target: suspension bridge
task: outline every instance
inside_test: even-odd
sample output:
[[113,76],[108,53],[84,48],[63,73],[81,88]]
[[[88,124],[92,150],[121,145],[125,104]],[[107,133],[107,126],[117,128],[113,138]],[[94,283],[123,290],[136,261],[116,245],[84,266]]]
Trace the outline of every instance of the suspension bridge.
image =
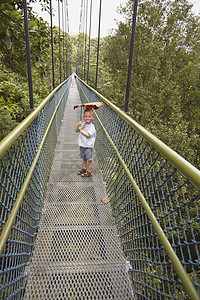
[[[77,78],[77,87],[71,88],[71,78],[54,90],[47,99],[4,140],[1,149],[1,222],[3,229],[1,264],[1,299],[86,299],[114,299],[161,298],[186,299],[188,292],[192,299],[198,299],[199,284],[198,280],[199,264],[198,215],[199,185],[200,172],[132,120],[125,114],[82,81]],[[93,177],[83,178],[76,174],[81,164],[74,128],[79,119],[79,112],[72,109],[73,105],[78,103],[80,99],[84,102],[104,101],[104,106],[95,113],[95,123],[97,135]],[[100,201],[106,194],[111,202],[107,204]]]
[[[200,192],[200,171],[175,152],[104,97],[79,77],[75,81],[73,86],[71,75],[55,88],[45,100],[17,127],[0,143],[1,174],[0,225],[1,230],[0,243],[0,299],[200,299],[199,210]],[[74,109],[74,105],[80,103],[104,102],[104,106],[95,111],[94,125],[97,131],[95,146],[93,176],[84,179],[76,173],[81,166],[75,127],[80,118],[80,111]],[[107,204],[101,200],[105,196],[110,200]]]

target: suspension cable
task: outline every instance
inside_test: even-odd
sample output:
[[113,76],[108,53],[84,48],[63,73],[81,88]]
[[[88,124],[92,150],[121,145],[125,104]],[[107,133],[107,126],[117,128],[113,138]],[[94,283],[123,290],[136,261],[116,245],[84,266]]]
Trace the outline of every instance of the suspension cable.
[[90,17],[89,32],[89,38],[88,53],[88,63],[87,78],[87,82],[88,84],[89,76],[89,70],[90,56],[90,44],[91,30],[91,26],[92,12],[92,0],[91,0],[90,7]]
[[78,66],[80,59],[79,61],[80,51],[80,33],[81,21],[82,7],[82,2],[81,4],[80,13],[79,28],[78,42],[78,46],[76,60],[76,69],[77,75],[79,73]]
[[53,89],[55,88],[55,84],[54,69],[54,50],[53,35],[53,25],[52,10],[52,0],[50,0],[50,17],[51,33],[51,41],[52,57],[52,83]]
[[86,68],[86,55],[87,41],[87,21],[88,7],[88,0],[86,0],[86,17],[85,15],[86,19],[85,34],[85,52],[84,67],[84,80],[85,82]]
[[97,57],[96,72],[96,77],[95,88],[97,91],[97,87],[98,73],[98,68],[99,58],[99,54],[100,38],[100,32],[101,16],[101,8],[102,0],[100,0],[99,11],[99,19],[98,34],[98,42],[97,53]]
[[76,70],[77,74],[79,73],[78,70],[79,72],[78,68],[79,60],[79,56],[80,52],[79,54],[80,50],[80,33],[81,21],[82,7],[82,2],[81,4],[80,13],[79,28],[78,42],[78,46],[76,60]]
[[63,58],[62,56],[63,62],[63,69],[64,75],[63,73],[64,79],[65,81],[65,62],[64,47],[65,35],[64,37],[65,33],[64,24],[64,0],[62,0],[62,27],[63,35],[62,33],[63,39],[63,48],[62,46],[63,50]]
[[58,0],[58,15],[59,29],[59,58],[60,72],[60,84],[62,80],[61,77],[61,52],[60,37],[60,3],[59,5],[60,0]]
[[65,31],[64,35],[65,37],[64,44],[65,48],[64,59],[64,63],[65,75],[65,77],[66,75],[65,80],[67,76],[67,8],[66,1],[68,0],[65,0],[64,11],[65,18],[64,19],[64,33]]
[[81,0],[80,16],[79,27],[79,31],[78,46],[78,50],[76,64],[76,68],[77,74],[79,73],[78,66],[81,65],[81,56],[80,52],[81,42],[81,27],[82,23],[83,7],[83,0]]
[[32,79],[31,62],[30,45],[29,31],[28,24],[27,4],[26,0],[23,0],[24,19],[25,36],[26,42],[26,48],[27,62],[28,74],[29,90],[30,108],[31,109],[35,108],[34,107],[33,100],[33,90]]
[[84,74],[84,45],[85,37],[84,39],[85,35],[84,29],[85,27],[85,1],[87,0],[84,0],[83,3],[84,4],[83,7],[83,33],[82,40],[83,38],[82,45],[82,52],[81,50],[82,54],[81,62],[82,64],[82,77]]
[[133,54],[134,46],[135,34],[136,22],[137,10],[138,4],[138,0],[135,0],[134,5],[133,17],[132,26],[132,30],[130,46],[129,59],[129,65],[128,69],[127,84],[126,92],[125,105],[125,112],[129,111],[128,110],[129,98],[130,90],[131,74],[132,70]]
[[[66,0],[66,32],[67,36],[66,43],[66,69],[67,77],[69,76],[71,68],[70,50],[70,45],[69,28],[69,17],[68,4],[68,0]],[[68,56],[68,60],[67,62],[67,58]]]

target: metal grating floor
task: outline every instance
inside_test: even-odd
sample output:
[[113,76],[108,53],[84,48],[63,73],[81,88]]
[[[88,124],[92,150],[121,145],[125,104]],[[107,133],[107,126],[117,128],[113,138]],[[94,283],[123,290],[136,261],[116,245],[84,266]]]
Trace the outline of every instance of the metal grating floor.
[[56,148],[54,160],[48,185],[47,193],[43,208],[38,234],[28,274],[27,282],[24,299],[51,299],[55,300],[62,299],[134,299],[132,288],[128,274],[126,262],[124,258],[109,204],[102,203],[101,199],[105,194],[105,187],[98,166],[97,158],[94,153],[94,159],[93,176],[89,178],[82,178],[77,174],[77,170],[82,168],[82,161],[79,155],[79,148],[76,143],[77,135],[75,132],[75,126],[79,120],[80,110],[73,110],[73,105],[80,102],[77,87],[71,88],[65,111],[60,133]]

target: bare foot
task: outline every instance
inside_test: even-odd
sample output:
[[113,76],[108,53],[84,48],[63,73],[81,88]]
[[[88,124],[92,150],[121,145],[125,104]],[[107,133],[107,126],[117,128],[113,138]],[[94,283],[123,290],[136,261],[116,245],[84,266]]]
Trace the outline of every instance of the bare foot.
[[109,203],[109,199],[105,196],[102,197],[102,202],[105,203]]

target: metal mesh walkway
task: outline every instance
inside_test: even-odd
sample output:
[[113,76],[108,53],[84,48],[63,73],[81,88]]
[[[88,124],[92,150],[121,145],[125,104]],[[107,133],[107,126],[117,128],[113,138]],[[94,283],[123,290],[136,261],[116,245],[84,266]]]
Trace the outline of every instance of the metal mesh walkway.
[[75,126],[79,120],[80,110],[73,110],[73,105],[80,103],[78,92],[76,88],[71,88],[67,103],[56,149],[47,191],[47,195],[44,204],[40,224],[35,247],[30,265],[24,299],[132,299],[134,298],[125,260],[122,252],[115,225],[112,216],[109,204],[103,204],[101,200],[102,196],[105,195],[105,186],[99,171],[97,159],[94,153],[94,159],[93,176],[89,178],[82,178],[77,174],[77,170],[82,166],[82,161],[79,157],[79,149],[76,143],[77,135],[75,132]]

